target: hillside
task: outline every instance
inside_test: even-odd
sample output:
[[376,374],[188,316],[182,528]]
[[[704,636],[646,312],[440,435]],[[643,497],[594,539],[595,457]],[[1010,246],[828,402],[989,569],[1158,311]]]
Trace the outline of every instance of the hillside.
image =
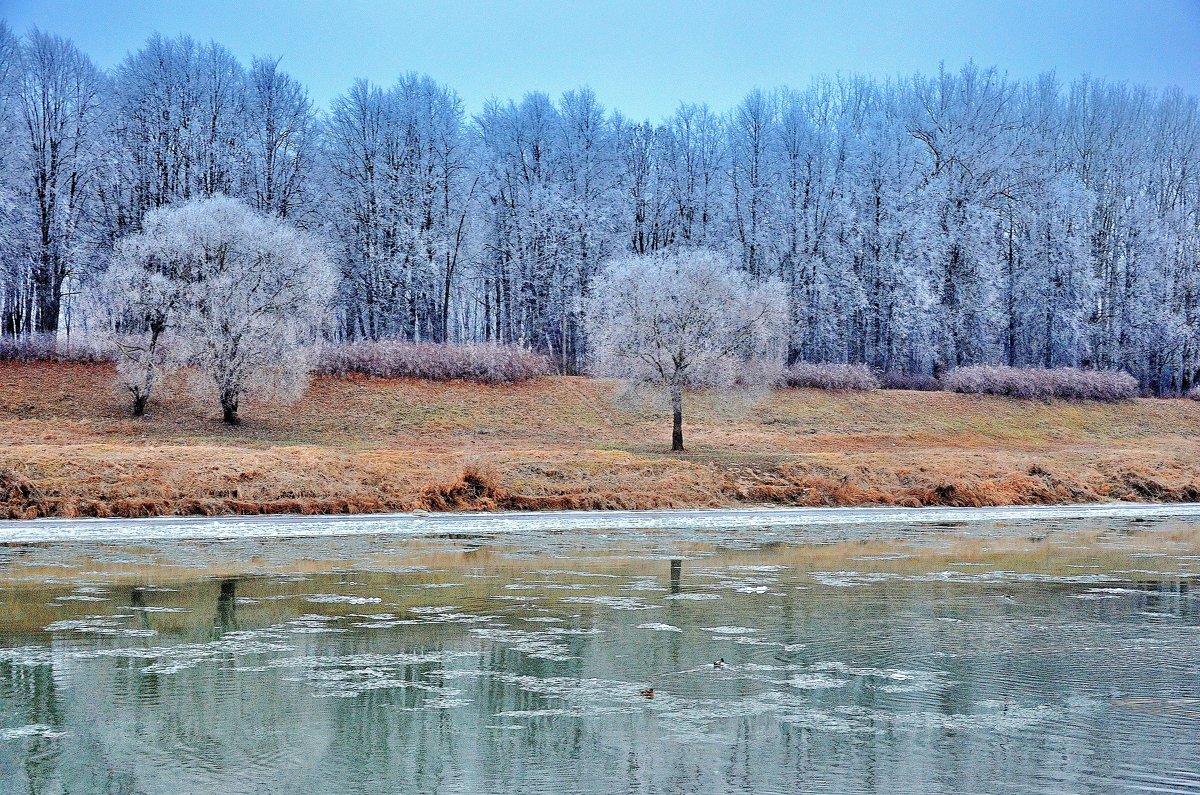
[[224,427],[216,410],[179,389],[172,399],[153,402],[145,419],[129,419],[108,365],[2,363],[0,367],[0,517],[31,518],[36,516],[358,512],[416,509],[642,508],[776,503],[791,505],[974,505],[1125,500],[1200,500],[1200,404],[1181,400],[1139,400],[1124,404],[1042,403],[945,393],[887,391],[837,394],[811,390],[781,390],[754,407],[697,395],[689,398],[686,424],[688,453],[670,455],[667,414],[618,402],[615,383],[581,378],[547,377],[518,385],[492,386],[454,382],[324,378],[314,381],[301,403],[288,407],[249,403],[241,427]]

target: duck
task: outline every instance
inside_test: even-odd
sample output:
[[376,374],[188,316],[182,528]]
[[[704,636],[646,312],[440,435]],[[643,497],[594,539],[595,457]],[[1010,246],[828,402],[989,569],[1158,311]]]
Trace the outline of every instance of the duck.
[[651,688],[643,689],[639,691],[640,695],[648,699],[654,698],[655,694],[655,690],[652,686]]
[[723,658],[721,658],[713,662],[714,668],[720,669],[726,667],[726,663]]

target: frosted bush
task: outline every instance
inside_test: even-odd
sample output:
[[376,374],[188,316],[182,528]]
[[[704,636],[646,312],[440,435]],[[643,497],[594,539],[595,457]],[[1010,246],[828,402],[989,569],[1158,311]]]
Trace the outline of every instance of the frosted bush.
[[843,364],[798,362],[785,369],[785,381],[788,386],[829,390],[870,390],[879,389],[880,382],[867,366],[860,364]]
[[0,361],[17,361],[24,362],[43,361],[89,363],[110,361],[114,358],[112,350],[104,341],[87,337],[74,337],[68,341],[53,334],[35,334],[16,337],[0,336]]
[[1046,369],[999,366],[969,366],[954,369],[946,375],[943,382],[945,390],[965,393],[1001,395],[1025,399],[1039,399],[1090,400],[1113,402],[1131,399],[1138,395],[1137,381],[1127,373],[1116,371],[1102,371],[1067,368]]
[[892,390],[927,391],[940,391],[943,387],[941,382],[936,376],[916,373],[906,373],[898,371],[888,371],[881,374],[880,379],[881,388]]
[[394,340],[372,342],[356,342],[322,346],[313,356],[314,372],[327,375],[340,376],[360,374],[384,378],[412,378],[432,380],[462,380],[486,383],[508,383],[521,381],[550,373],[550,364],[546,357],[523,348],[490,344],[468,344],[464,345],[417,343]]

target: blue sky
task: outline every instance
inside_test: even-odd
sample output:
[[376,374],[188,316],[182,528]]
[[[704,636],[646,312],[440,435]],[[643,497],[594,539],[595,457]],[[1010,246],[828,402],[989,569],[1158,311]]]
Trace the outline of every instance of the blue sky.
[[516,98],[533,89],[555,94],[584,85],[594,88],[603,103],[637,119],[660,119],[682,101],[705,101],[720,111],[732,106],[751,88],[806,84],[814,75],[857,72],[882,76],[936,70],[939,60],[955,68],[970,58],[1022,77],[1054,68],[1063,79],[1085,74],[1158,86],[1175,85],[1200,95],[1200,0],[927,0],[843,0],[825,3],[779,0],[756,2],[615,2],[442,0],[438,2],[295,1],[119,2],[112,0],[0,0],[0,15],[19,33],[34,25],[72,38],[104,68],[113,65],[154,31],[219,41],[244,60],[255,54],[281,55],[285,68],[308,86],[316,103],[323,106],[358,76],[388,84],[405,71],[425,72],[459,91],[469,111],[476,111],[487,97]]

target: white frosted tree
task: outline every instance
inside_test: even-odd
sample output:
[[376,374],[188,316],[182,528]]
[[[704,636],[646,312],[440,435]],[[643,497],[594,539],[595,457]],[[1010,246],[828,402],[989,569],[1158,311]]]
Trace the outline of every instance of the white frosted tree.
[[103,77],[93,63],[69,41],[34,29],[20,47],[14,100],[16,140],[4,157],[16,163],[19,211],[24,221],[26,255],[29,261],[30,311],[25,314],[25,331],[52,333],[58,331],[65,286],[90,259],[87,242],[93,161]]
[[258,210],[295,221],[309,209],[312,199],[306,195],[317,152],[317,127],[312,103],[304,86],[279,68],[279,58],[255,58],[246,76],[245,119],[249,156],[244,192],[249,202]]
[[[111,341],[116,351],[118,380],[132,398],[132,416],[143,416],[154,388],[162,373],[178,364],[178,358],[171,356],[165,339],[172,325],[178,325],[178,311],[187,287],[181,254],[164,245],[162,234],[150,233],[131,236],[118,243],[108,270],[102,278],[102,288],[111,317],[110,324]],[[155,220],[156,213],[152,213],[147,220]]]
[[672,451],[683,451],[683,395],[686,388],[717,388],[748,387],[769,383],[777,370],[781,354],[780,339],[784,313],[781,285],[772,281],[754,285],[726,256],[713,251],[683,249],[660,254],[625,257],[609,262],[596,281],[586,314],[595,373],[627,380],[634,385],[651,388],[669,398],[673,418]]
[[135,400],[148,398],[155,367],[164,359],[158,346],[163,335],[172,336],[174,361],[186,363],[215,391],[226,423],[237,424],[240,400],[255,393],[282,399],[299,395],[308,374],[307,352],[321,331],[332,288],[332,269],[325,255],[309,237],[280,219],[256,213],[237,200],[219,196],[152,211],[144,218],[143,231],[119,243],[110,279],[129,334],[121,350],[133,363],[127,383]]
[[685,103],[665,120],[629,120],[587,90],[492,101],[470,118],[452,89],[413,73],[383,87],[361,80],[325,109],[313,107],[303,86],[268,58],[242,63],[221,44],[155,35],[108,72],[97,69],[67,40],[35,30],[18,37],[0,21],[0,334],[87,333],[105,318],[96,276],[106,268],[117,240],[140,229],[149,210],[222,194],[324,236],[338,267],[335,337],[513,343],[549,354],[562,372],[578,372],[588,360],[587,301],[600,264],[615,257],[703,247],[727,252],[752,279],[779,279],[788,314],[780,335],[788,361],[861,363],[880,370],[925,375],[961,365],[997,363],[1127,369],[1145,390],[1176,395],[1200,383],[1200,106],[1184,92],[1083,79],[1064,85],[1052,74],[1017,80],[976,64],[883,82],[864,77],[822,78],[800,88],[754,91],[727,114]]

